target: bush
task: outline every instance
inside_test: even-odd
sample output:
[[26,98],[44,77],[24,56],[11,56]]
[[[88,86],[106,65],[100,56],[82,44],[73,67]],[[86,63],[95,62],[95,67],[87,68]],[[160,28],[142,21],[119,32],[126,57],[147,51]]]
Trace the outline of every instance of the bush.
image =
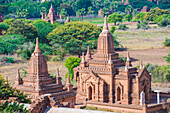
[[170,39],[166,38],[165,39],[164,45],[169,47],[170,45]]
[[161,22],[157,24],[162,27],[166,27],[166,26],[170,25],[170,20],[166,18],[163,18]]
[[146,30],[150,28],[152,28],[148,25],[148,21],[141,22],[139,21],[137,25],[137,29],[143,28],[142,29]]
[[72,80],[74,76],[74,73],[73,68],[74,68],[80,65],[81,59],[79,58],[73,57],[69,57],[65,62],[64,66],[65,65],[66,68],[67,66],[68,72],[65,76],[67,79],[68,73],[70,76],[71,81]]
[[130,28],[128,27],[124,24],[119,24],[119,28],[118,29],[122,30],[126,30]]
[[116,29],[116,27],[114,26],[112,26],[110,31],[113,35]]
[[132,14],[128,14],[125,16],[125,20],[129,22],[130,21],[131,21],[133,17]]
[[0,33],[1,35],[1,31],[4,30],[6,31],[9,27],[10,26],[4,23],[0,23]]
[[2,62],[10,63],[14,63],[15,62],[14,59],[15,58],[3,56],[0,60]]
[[170,81],[170,69],[169,71],[170,67],[170,66],[162,66],[149,64],[147,68],[147,65],[146,67],[148,71],[148,72],[152,74],[152,82],[163,82]]

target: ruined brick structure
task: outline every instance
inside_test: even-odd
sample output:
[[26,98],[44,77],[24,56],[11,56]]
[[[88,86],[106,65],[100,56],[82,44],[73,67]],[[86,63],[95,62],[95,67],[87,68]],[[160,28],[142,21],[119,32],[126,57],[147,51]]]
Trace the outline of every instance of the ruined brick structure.
[[39,47],[38,38],[36,41],[36,46],[34,52],[33,52],[29,62],[28,65],[28,72],[26,75],[26,77],[21,78],[19,70],[18,71],[18,72],[15,83],[15,87],[20,90],[29,95],[27,96],[30,98],[31,98],[33,105],[37,99],[43,96],[47,96],[49,100],[51,100],[49,104],[52,106],[58,106],[64,102],[68,102],[69,103],[69,107],[74,107],[75,99],[75,93],[73,92],[73,88],[69,80],[67,80],[67,82],[66,86],[62,85],[62,83],[61,78],[59,74],[59,70],[57,68],[57,74],[55,78],[51,77],[49,73],[48,72],[47,63],[45,58]]
[[95,102],[109,103],[128,104],[132,104],[137,105],[139,104],[140,94],[143,90],[145,93],[146,99],[146,103],[149,103],[151,100],[151,76],[146,69],[141,63],[141,65],[139,70],[138,71],[136,67],[132,67],[131,61],[129,53],[127,55],[126,65],[123,60],[119,58],[119,54],[115,52],[114,47],[114,41],[112,35],[109,31],[108,25],[107,22],[107,17],[105,17],[104,26],[102,31],[99,36],[97,44],[97,52],[93,55],[92,56],[88,47],[86,54],[86,57],[83,52],[82,59],[82,60],[79,67],[74,68],[74,78],[77,82],[77,93],[76,100],[78,103]]
[[142,12],[148,12],[149,10],[150,9],[146,6],[144,6],[141,11]]
[[51,24],[55,24],[54,23],[56,20],[57,19],[59,18],[58,12],[56,16],[55,14],[55,9],[54,11],[53,7],[51,3],[51,7],[50,7],[48,15],[45,13],[45,16],[43,13],[41,19],[42,19],[48,22],[51,22]]

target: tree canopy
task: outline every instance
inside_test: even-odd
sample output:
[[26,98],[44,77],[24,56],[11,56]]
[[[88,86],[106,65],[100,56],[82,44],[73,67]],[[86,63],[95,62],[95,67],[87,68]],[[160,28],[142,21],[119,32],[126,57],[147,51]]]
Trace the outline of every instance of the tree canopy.
[[107,19],[109,23],[114,23],[116,25],[117,22],[122,22],[123,18],[123,16],[122,15],[117,13],[112,13],[114,14],[109,15]]
[[47,38],[50,42],[50,44],[58,44],[64,48],[64,49],[69,51],[70,54],[78,54],[79,58],[80,57],[81,51],[82,49],[86,50],[87,45],[90,45],[92,49],[93,48],[97,47],[96,43],[100,33],[102,29],[99,27],[87,22],[70,22],[62,26],[58,27],[52,31],[52,32],[48,34]]

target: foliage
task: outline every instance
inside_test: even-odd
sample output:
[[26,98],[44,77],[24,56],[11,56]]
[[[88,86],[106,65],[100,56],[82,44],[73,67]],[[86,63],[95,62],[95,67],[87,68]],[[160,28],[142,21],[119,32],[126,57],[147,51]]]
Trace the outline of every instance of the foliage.
[[152,74],[152,81],[155,82],[161,82],[170,81],[170,73],[169,69],[170,69],[169,65],[167,66],[160,66],[156,65],[148,64],[148,66],[146,67],[148,71],[148,72]]
[[164,14],[153,18],[154,22],[161,22],[164,18],[168,18],[166,19],[170,20],[170,14]]
[[164,57],[169,64],[170,62],[170,54],[168,54],[168,55]]
[[125,20],[129,22],[130,21],[131,21],[133,17],[132,14],[128,14],[125,16]]
[[14,59],[15,58],[3,56],[0,60],[2,62],[10,63],[14,63],[15,62]]
[[166,18],[163,18],[161,22],[157,24],[162,27],[166,27],[166,26],[170,25],[170,20]]
[[43,20],[35,20],[33,23],[33,24],[36,28],[38,33],[38,37],[39,37],[41,43],[48,43],[48,41],[46,37],[54,28],[54,26],[50,23]]
[[86,12],[85,8],[80,9],[78,10],[76,15],[79,16],[81,16],[82,17],[82,21],[83,21],[83,16],[87,15],[86,14]]
[[14,19],[15,17],[15,15],[10,13],[6,15],[3,17],[3,20],[8,19]]
[[4,5],[0,5],[0,13],[4,15],[5,14],[7,13],[8,7],[9,6]]
[[6,55],[10,54],[14,54],[18,49],[18,47],[24,43],[25,41],[24,37],[21,35],[4,35],[0,37],[0,53],[2,54],[6,54]]
[[[24,59],[28,60],[29,59],[30,59],[32,53],[33,53],[35,46],[35,44],[31,42],[28,42],[24,43],[25,44],[19,46],[19,51],[17,51],[17,55],[18,55]],[[39,42],[40,49],[43,53],[44,56],[48,55],[52,55],[53,51],[53,48],[47,44],[45,42],[44,44],[40,43]]]
[[137,20],[143,21],[144,19],[144,17],[146,13],[144,12],[142,12],[138,14],[135,16],[136,21]]
[[1,83],[0,88],[0,100],[6,100],[10,98],[8,97],[18,97],[16,100],[16,101],[24,103],[31,103],[30,99],[27,98],[27,95],[24,95],[24,93],[14,88],[10,87],[11,86],[7,83],[6,82],[6,81],[3,76],[4,75],[0,74],[0,85]]
[[64,19],[66,18],[68,14],[66,9],[62,8],[64,9],[61,9],[60,14],[60,16],[61,14]]
[[35,39],[37,36],[37,31],[35,27],[36,26],[34,26],[30,24],[25,23],[20,20],[17,20],[12,23],[11,24],[11,25],[7,31],[6,34],[14,34],[23,35],[26,39],[26,41],[31,41],[35,40]]
[[137,25],[137,29],[143,28],[142,29],[146,30],[150,28],[152,28],[148,25],[148,21],[139,22],[141,21],[139,21]]
[[12,24],[15,20],[13,18],[7,19],[6,19],[2,22],[8,25],[11,25],[11,22]]
[[103,8],[101,14],[103,17],[106,16],[108,16],[109,12],[107,8]]
[[130,28],[128,27],[124,24],[120,23],[119,26],[118,30],[119,29],[122,30],[126,30]]
[[72,57],[68,57],[67,61],[66,59],[64,66],[65,65],[66,68],[67,66],[68,72],[65,76],[67,79],[68,73],[70,76],[71,81],[72,80],[74,76],[74,73],[73,68],[74,68],[80,65],[81,59],[80,58]]
[[96,43],[100,32],[101,32],[102,29],[99,27],[87,22],[70,22],[62,26],[60,26],[55,29],[50,33],[47,35],[47,39],[49,40],[52,45],[56,44],[60,45],[63,50],[63,54],[66,50],[71,54],[78,54],[79,58],[80,57],[81,51],[84,47],[85,49],[83,50],[86,50],[88,44],[91,48],[95,48],[97,47]]
[[161,9],[160,10],[157,6],[156,8],[152,9],[148,12],[145,14],[144,19],[146,20],[153,21],[155,17],[165,14],[169,14],[170,12],[170,11]]
[[23,112],[21,113],[29,113],[29,109],[28,111],[25,107],[24,109],[24,104],[20,105],[20,104],[16,102],[12,103],[12,101],[8,101],[10,102],[6,101],[1,107],[0,105],[0,111],[3,113],[17,113],[15,112],[19,113]]
[[125,12],[129,14],[132,14],[133,8],[131,5],[127,5],[125,9]]
[[110,31],[113,35],[116,29],[116,27],[114,26],[112,26]]
[[[58,7],[59,12],[61,13],[61,10],[64,9],[65,9],[65,10],[69,16],[75,16],[76,14],[74,10],[73,11],[73,7],[65,3],[61,4],[60,3],[60,7]],[[66,16],[67,16],[67,15],[66,14]]]
[[117,13],[112,13],[114,14],[109,15],[107,19],[108,22],[110,23],[114,23],[116,25],[117,22],[122,22],[123,16],[122,15]]
[[0,23],[0,33],[1,35],[1,31],[4,30],[6,31],[9,27],[10,26],[4,23]]
[[91,0],[77,0],[77,5],[76,3],[77,9],[81,9],[84,8],[87,12],[88,7],[91,6],[92,6]]
[[165,37],[164,45],[169,47],[170,45],[170,39],[166,38]]

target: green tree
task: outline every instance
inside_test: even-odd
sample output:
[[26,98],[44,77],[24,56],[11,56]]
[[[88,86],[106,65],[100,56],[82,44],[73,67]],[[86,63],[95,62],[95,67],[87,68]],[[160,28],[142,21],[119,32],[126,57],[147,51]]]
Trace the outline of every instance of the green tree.
[[129,22],[131,21],[133,17],[132,14],[128,14],[125,16],[125,20]]
[[104,18],[105,16],[106,14],[108,17],[109,12],[107,8],[103,8],[101,13]]
[[4,29],[5,32],[9,27],[10,26],[4,23],[0,23],[0,35]]
[[64,50],[68,50],[70,54],[78,54],[79,58],[80,56],[82,47],[83,48],[87,46],[85,45],[89,45],[92,47],[90,48],[95,48],[97,46],[96,43],[99,35],[102,29],[99,27],[87,22],[70,22],[62,26],[60,26],[55,29],[50,33],[47,35],[47,39],[51,42],[49,43],[53,45],[56,44],[58,44],[64,48]]
[[122,15],[117,13],[112,13],[114,14],[109,15],[107,19],[109,23],[114,23],[116,25],[117,22],[122,22],[123,18],[123,16]]
[[10,25],[11,25],[11,22],[12,24],[15,20],[11,18],[12,19],[6,19],[1,23],[4,23]]
[[3,35],[2,37],[1,35],[0,42],[0,53],[3,54],[7,54],[5,55],[12,54],[13,54],[19,49],[17,48],[25,42],[24,36],[20,35]]
[[133,8],[131,5],[129,5],[125,7],[125,12],[129,13],[127,14],[132,14]]
[[38,36],[42,44],[43,43],[48,43],[48,39],[46,37],[54,28],[54,26],[50,23],[43,20],[35,20],[33,23],[33,24],[36,28],[38,33]]
[[83,16],[87,15],[86,14],[86,12],[85,8],[81,8],[83,9],[79,9],[77,12],[77,16],[81,16],[82,18],[82,22],[83,20]]
[[91,0],[77,0],[77,4],[75,5],[77,5],[77,9],[81,9],[84,8],[87,12],[88,7],[91,6],[92,6]]
[[70,76],[71,81],[72,80],[74,76],[74,73],[73,68],[74,68],[80,65],[81,59],[80,58],[72,57],[68,57],[67,61],[66,59],[64,66],[65,65],[66,68],[67,66],[68,73],[65,75],[66,79],[69,73]]
[[152,8],[149,12],[148,11],[144,17],[145,20],[153,21],[155,17],[156,18],[158,16],[165,14],[170,14],[170,11],[161,9],[157,7],[153,9]]
[[4,15],[5,14],[7,14],[8,10],[8,6],[4,5],[0,5],[0,13]]
[[66,9],[63,8],[60,13],[60,16],[61,14],[64,19],[66,18],[68,14]]
[[36,27],[30,24],[25,23],[20,20],[17,20],[12,23],[11,24],[11,25],[5,34],[14,34],[23,35],[26,39],[26,41],[31,41],[36,40],[34,39],[38,36],[37,33]]
[[170,14],[164,14],[153,18],[154,22],[158,22],[156,23],[161,22],[164,18],[168,18],[166,19],[170,20]]
[[113,2],[110,4],[110,8],[112,12],[116,12],[118,7],[118,3],[117,2]]
[[[86,12],[90,15],[94,13],[93,9],[94,8],[90,6],[89,8],[88,6],[88,12]],[[91,19],[90,17],[90,21],[91,23]]]
[[143,21],[144,19],[144,17],[146,13],[144,12],[142,12],[138,14],[135,16],[136,21],[137,20]]

